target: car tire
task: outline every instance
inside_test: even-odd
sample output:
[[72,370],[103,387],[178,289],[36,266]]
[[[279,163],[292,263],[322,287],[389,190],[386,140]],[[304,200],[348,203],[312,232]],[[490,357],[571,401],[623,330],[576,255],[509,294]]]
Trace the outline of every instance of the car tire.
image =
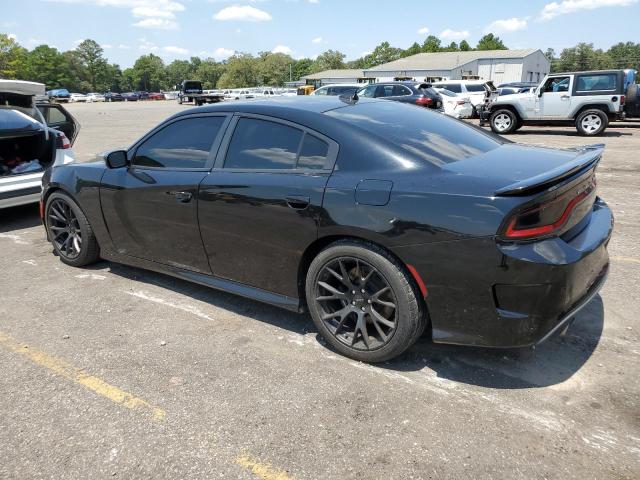
[[490,120],[490,126],[493,132],[499,134],[508,134],[512,133],[517,129],[518,119],[517,115],[511,109],[500,109],[491,113]]
[[48,237],[52,244],[55,252],[63,263],[76,267],[84,266],[95,262],[100,258],[100,249],[94,233],[88,220],[79,206],[69,195],[61,192],[54,192],[48,197],[45,208],[45,225]]
[[575,125],[579,134],[585,136],[595,136],[601,134],[606,128],[608,124],[608,117],[601,109],[589,109],[582,112],[576,117]]
[[382,362],[398,356],[411,347],[424,331],[428,322],[419,291],[406,267],[385,250],[366,241],[344,240],[333,243],[319,253],[311,263],[306,276],[305,293],[308,308],[312,318],[321,335],[333,349],[346,356],[359,361],[370,362]]
[[630,84],[627,89],[626,94],[625,104],[627,105],[631,104],[631,105],[635,104],[638,100],[638,84]]

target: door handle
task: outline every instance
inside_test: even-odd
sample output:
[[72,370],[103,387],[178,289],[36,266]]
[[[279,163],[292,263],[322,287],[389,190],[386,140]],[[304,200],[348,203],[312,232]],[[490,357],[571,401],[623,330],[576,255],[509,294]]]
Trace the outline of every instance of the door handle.
[[291,208],[299,210],[304,210],[309,206],[310,202],[310,197],[304,196],[292,195],[285,198],[287,205]]
[[190,192],[180,191],[168,191],[167,194],[175,197],[176,201],[183,203],[187,203],[190,202],[193,196]]
[[570,99],[570,96],[569,95],[563,95],[560,97],[562,100],[566,100]]

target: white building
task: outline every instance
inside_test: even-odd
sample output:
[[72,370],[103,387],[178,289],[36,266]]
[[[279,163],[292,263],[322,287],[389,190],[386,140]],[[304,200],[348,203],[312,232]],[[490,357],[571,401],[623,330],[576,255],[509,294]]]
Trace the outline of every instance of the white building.
[[499,50],[422,53],[407,57],[371,68],[363,71],[363,77],[374,78],[376,82],[389,81],[396,79],[413,79],[417,81],[432,81],[458,79],[475,79],[492,80],[495,85],[512,82],[539,82],[550,70],[550,63],[541,50],[537,49],[524,49],[520,50]]
[[363,71],[360,69],[339,69],[335,70],[328,70],[301,77],[300,80],[309,85],[313,85],[318,88],[324,85],[343,83],[366,83],[366,80],[363,75]]

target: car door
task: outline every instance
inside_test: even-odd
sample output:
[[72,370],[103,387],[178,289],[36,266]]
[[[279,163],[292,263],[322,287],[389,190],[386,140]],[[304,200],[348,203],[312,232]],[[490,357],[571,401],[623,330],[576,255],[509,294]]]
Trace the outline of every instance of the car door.
[[316,239],[325,186],[334,164],[338,149],[336,142],[318,133],[290,122],[265,116],[243,114],[235,117],[225,137],[213,171],[202,183],[199,193],[199,219],[202,238],[214,275],[293,298],[298,298],[298,269],[304,249]]
[[202,114],[178,117],[151,132],[128,152],[129,166],[124,168],[108,169],[103,176],[100,194],[104,217],[117,253],[203,273],[211,273],[199,232],[197,195],[200,182],[208,175],[225,128],[231,117],[227,115]]
[[42,114],[48,126],[56,129],[62,131],[69,140],[72,146],[76,138],[80,128],[80,124],[75,119],[62,105],[47,103],[45,104],[37,104],[36,106]]
[[541,88],[541,94],[538,98],[539,119],[560,119],[567,118],[570,112],[571,105],[572,76],[555,76],[548,78]]

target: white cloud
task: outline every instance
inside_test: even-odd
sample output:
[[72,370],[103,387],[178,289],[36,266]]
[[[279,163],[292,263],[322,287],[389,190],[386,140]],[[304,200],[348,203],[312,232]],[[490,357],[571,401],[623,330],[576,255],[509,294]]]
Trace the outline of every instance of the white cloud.
[[220,47],[211,52],[201,52],[202,56],[209,56],[213,58],[218,61],[224,60],[230,57],[235,54],[235,50]]
[[272,53],[281,53],[286,54],[288,55],[292,53],[292,49],[290,47],[283,45],[277,45],[277,46],[273,48]]
[[161,18],[145,18],[131,25],[136,27],[153,29],[172,30],[178,29],[179,27],[178,23],[172,20],[165,19]]
[[611,7],[615,6],[620,7],[628,6],[637,3],[638,0],[564,0],[560,2],[552,2],[545,5],[539,16],[539,20],[549,20],[561,15],[568,14],[584,10],[592,10],[603,7]]
[[444,40],[448,39],[455,40],[459,40],[467,38],[470,34],[467,30],[459,31],[455,31],[450,29],[446,29],[440,33],[440,38]]
[[8,35],[7,33],[7,37],[12,40],[17,41],[17,35],[13,33],[9,33]]
[[52,2],[89,5],[95,5],[100,7],[129,8],[133,17],[143,19],[132,25],[144,28],[171,29],[176,29],[179,27],[178,22],[174,20],[177,12],[181,12],[185,10],[185,5],[174,0],[47,0]]
[[313,39],[312,38],[312,43],[317,44],[321,43],[323,42],[323,38],[321,37],[317,37]]
[[514,18],[496,20],[487,26],[484,30],[485,33],[496,33],[513,32],[527,28],[527,20],[523,18],[512,17]]
[[429,33],[429,28],[425,26],[421,28],[416,32],[421,35],[425,35]]
[[229,6],[216,13],[213,17],[215,20],[226,21],[249,21],[253,22],[268,21],[272,20],[272,16],[267,12],[251,6]]
[[165,46],[164,48],[163,46],[163,51],[167,53],[170,53],[178,55],[186,55],[190,54],[188,49],[176,46]]
[[100,46],[102,47],[102,48],[106,50],[111,49],[114,47],[110,44],[104,44]]

